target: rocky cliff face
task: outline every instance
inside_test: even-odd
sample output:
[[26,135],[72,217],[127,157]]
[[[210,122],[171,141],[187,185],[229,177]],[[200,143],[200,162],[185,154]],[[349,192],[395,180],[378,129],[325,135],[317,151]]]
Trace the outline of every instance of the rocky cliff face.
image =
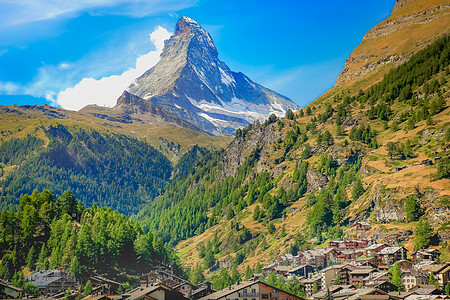
[[198,131],[202,131],[199,128],[187,121],[181,118],[165,108],[158,106],[139,97],[124,91],[117,101],[116,107],[111,108],[94,105],[89,105],[80,110],[80,113],[89,115],[110,121],[129,124],[133,122],[141,122],[158,126],[178,126],[191,129]]
[[450,3],[445,0],[397,0],[389,18],[369,30],[363,38],[362,44],[355,49],[346,61],[345,66],[339,77],[337,78],[335,87],[347,86],[363,79],[381,70],[386,67],[389,68],[394,67],[408,60],[411,54],[431,43],[442,35],[450,32]]
[[227,65],[218,59],[218,52],[209,34],[195,21],[187,17],[181,17],[176,26],[174,35],[166,42],[160,61],[156,65],[134,81],[126,90],[131,94],[137,96],[164,108],[202,129],[213,134],[233,134],[236,129],[258,120],[264,120],[272,113],[282,117],[288,109],[297,110],[299,107],[289,99],[254,82],[243,74],[231,71]]

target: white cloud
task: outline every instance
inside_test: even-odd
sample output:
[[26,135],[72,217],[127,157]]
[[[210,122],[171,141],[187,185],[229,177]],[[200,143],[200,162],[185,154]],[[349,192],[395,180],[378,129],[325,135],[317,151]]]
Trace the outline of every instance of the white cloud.
[[18,93],[19,90],[21,90],[21,88],[18,84],[11,82],[0,82],[0,94],[10,95],[14,95]]
[[48,20],[60,17],[73,17],[83,12],[94,14],[125,15],[132,17],[142,17],[150,15],[155,15],[164,12],[172,12],[196,5],[199,0],[70,0],[66,1],[56,0],[2,0],[0,3],[0,11],[5,12],[0,20],[0,27],[5,27],[28,23],[38,21]]
[[[46,96],[47,100],[51,101],[55,104],[67,109],[78,110],[89,104],[105,105],[110,107],[115,105],[117,99],[133,80],[141,75],[150,68],[155,65],[158,61],[164,45],[164,41],[169,38],[171,34],[165,28],[158,26],[150,36],[151,42],[155,45],[156,49],[137,58],[135,67],[128,70],[119,75],[113,75],[99,79],[89,78],[85,78],[73,87],[65,89],[56,95],[50,92]],[[68,63],[66,67],[71,67]]]

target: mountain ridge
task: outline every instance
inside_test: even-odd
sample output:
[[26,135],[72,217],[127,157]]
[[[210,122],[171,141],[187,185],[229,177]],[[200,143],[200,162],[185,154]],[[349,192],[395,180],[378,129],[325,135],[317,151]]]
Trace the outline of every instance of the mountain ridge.
[[297,110],[299,107],[289,99],[252,81],[244,74],[231,71],[227,65],[218,59],[218,52],[208,32],[192,19],[187,17],[183,17],[176,23],[174,35],[166,41],[160,60],[156,65],[134,81],[127,89],[128,92],[170,110],[174,113],[204,130],[214,134],[232,135],[237,128],[244,127],[250,123],[263,120],[273,113],[279,116],[284,115],[288,109]]

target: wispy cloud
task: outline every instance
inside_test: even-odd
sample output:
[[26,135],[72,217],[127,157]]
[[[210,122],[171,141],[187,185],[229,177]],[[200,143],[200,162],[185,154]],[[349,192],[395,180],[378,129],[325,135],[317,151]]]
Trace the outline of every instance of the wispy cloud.
[[38,69],[37,74],[31,82],[27,84],[22,84],[14,82],[0,82],[0,94],[11,95],[28,95],[45,99],[54,105],[60,106],[67,109],[78,110],[89,104],[95,104],[105,106],[114,106],[117,99],[131,82],[157,63],[165,42],[172,34],[159,25],[150,35],[150,40],[153,45],[153,49],[145,54],[138,57],[135,62],[131,67],[117,75],[103,76],[99,80],[86,74],[84,78],[76,80],[74,85],[74,78],[79,78],[79,74],[85,73],[91,71],[85,68],[87,64],[91,68],[97,68],[97,64],[90,64],[84,60],[77,62],[62,62],[56,65],[46,65]]
[[0,21],[0,27],[5,27],[28,23],[38,21],[48,20],[60,17],[73,17],[83,12],[87,12],[94,15],[98,14],[103,15],[122,15],[139,18],[145,16],[154,15],[165,12],[172,12],[197,5],[198,0],[72,0],[68,1],[54,0],[4,0],[0,2],[0,11],[4,12]]
[[65,89],[56,95],[52,94],[48,94],[48,100],[64,108],[74,110],[78,110],[89,104],[95,104],[109,106],[114,106],[117,99],[133,80],[144,73],[148,69],[155,65],[158,61],[164,45],[164,40],[168,39],[171,34],[165,28],[158,26],[150,36],[151,42],[155,45],[156,49],[148,53],[137,58],[135,67],[128,70],[119,75],[115,75],[104,77],[98,80],[91,78],[84,78],[73,87]]

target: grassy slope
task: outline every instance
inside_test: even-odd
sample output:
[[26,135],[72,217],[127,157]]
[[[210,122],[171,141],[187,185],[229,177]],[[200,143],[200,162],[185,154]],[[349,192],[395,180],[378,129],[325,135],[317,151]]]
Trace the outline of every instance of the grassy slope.
[[[45,138],[36,128],[42,126],[46,127],[57,124],[70,125],[76,125],[88,127],[101,131],[109,131],[144,139],[154,147],[159,150],[173,162],[176,162],[181,154],[185,153],[190,147],[196,144],[202,147],[213,148],[217,149],[226,147],[231,140],[231,137],[222,137],[210,136],[190,129],[172,126],[154,126],[144,123],[135,122],[131,124],[120,123],[106,120],[79,113],[58,108],[50,108],[67,116],[63,119],[49,118],[39,111],[33,110],[27,110],[23,108],[12,106],[18,112],[4,113],[0,113],[0,132],[4,132],[2,135],[2,140],[7,140],[13,137],[24,137],[28,134],[32,134],[37,133],[39,137]],[[161,141],[160,137],[172,142],[180,144],[180,154],[176,155]]]
[[[379,185],[393,189],[397,188],[400,192],[395,195],[400,199],[413,192],[418,183],[422,189],[432,188],[436,190],[440,196],[450,195],[450,179],[432,180],[436,170],[435,166],[413,165],[417,162],[434,156],[433,151],[440,147],[433,141],[417,150],[415,158],[403,161],[393,161],[388,158],[386,149],[383,145],[377,149],[366,149],[367,153],[363,165],[367,168],[374,168],[375,172],[371,175],[363,177],[363,182],[367,192],[350,206],[348,217],[352,217],[368,206],[367,197],[373,186]],[[438,37],[449,32],[450,28],[449,7],[448,9],[431,14],[437,18],[427,23],[410,25],[406,20],[405,26],[393,32],[374,39],[366,39],[353,51],[352,56],[359,57],[365,57],[365,62],[346,64],[349,69],[357,69],[369,62],[374,62],[385,56],[395,54],[407,58],[433,41]],[[253,234],[262,233],[270,246],[266,249],[257,248],[238,268],[242,272],[247,265],[254,266],[258,261],[266,263],[286,252],[293,234],[297,232],[304,232],[306,217],[309,210],[305,208],[306,198],[304,197],[293,203],[284,221],[278,220],[275,224],[278,230],[273,234],[269,234],[265,226],[255,221],[251,217],[255,205],[245,208],[238,218]],[[332,99],[336,95],[355,95],[360,89],[364,89],[381,80],[395,64],[385,64],[357,79],[344,82],[339,86],[334,87],[309,105],[315,108],[314,112],[316,116],[324,111],[326,102],[335,104]],[[377,137],[379,144],[384,145],[390,141],[404,141],[408,139],[418,139],[421,131],[427,127],[433,133],[442,128],[448,128],[450,124],[450,93],[444,94],[448,108],[434,117],[435,125],[427,126],[425,121],[419,122],[414,130],[384,131],[382,121],[370,121],[371,126],[381,133]],[[200,241],[206,244],[216,231],[222,238],[233,232],[230,228],[230,221],[222,221],[221,223],[207,230],[202,234],[181,242],[176,246],[184,265],[191,266],[201,262],[198,256],[197,246]],[[448,1],[438,0],[418,0],[409,3],[393,13],[394,14],[376,27],[381,26],[390,21],[441,5],[448,4]],[[411,229],[415,227],[414,223],[394,225],[390,224],[374,225],[374,231],[390,231]],[[335,143],[339,144],[346,138],[350,143],[349,147],[361,147],[360,142],[352,142],[346,137],[335,137],[336,128],[334,124],[326,123],[317,128],[323,131],[328,129],[335,138]],[[265,164],[273,167],[275,159],[282,155],[283,149],[277,150],[269,149],[264,149],[268,154]],[[289,177],[296,165],[297,161],[286,161],[280,164],[285,168],[281,182]],[[219,261],[233,258],[235,254],[230,254],[225,251],[216,256]],[[297,119],[302,129],[312,118],[308,116]],[[395,172],[396,165],[408,165],[413,166],[399,172]],[[300,157],[302,150],[298,149],[289,154],[293,158]],[[317,164],[318,156],[314,156],[307,160],[313,165]],[[287,235],[280,237],[281,228],[284,224]],[[410,241],[404,244],[411,251],[412,245]],[[364,108],[362,112],[353,112],[364,118]],[[285,126],[283,130],[284,134],[289,130],[290,126]],[[447,76],[447,91],[450,89]],[[307,142],[314,145],[314,139]]]

